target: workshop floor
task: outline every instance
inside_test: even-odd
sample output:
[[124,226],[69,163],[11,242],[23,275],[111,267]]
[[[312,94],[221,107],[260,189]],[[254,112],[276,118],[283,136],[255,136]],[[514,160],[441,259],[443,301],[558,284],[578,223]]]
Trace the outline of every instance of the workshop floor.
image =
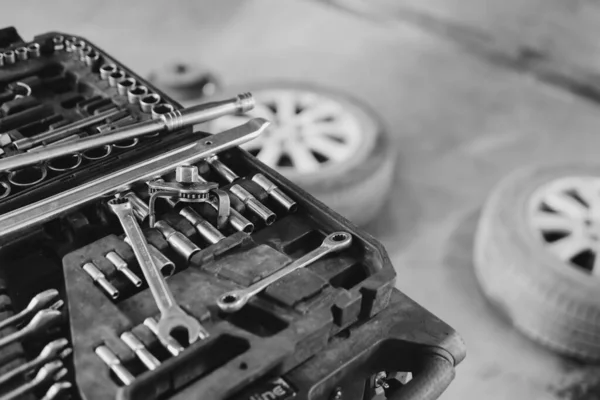
[[[590,388],[600,369],[582,366],[549,353],[518,334],[485,302],[474,277],[471,260],[472,240],[480,206],[491,188],[508,172],[528,162],[595,159],[600,145],[600,114],[595,105],[522,74],[498,66],[472,54],[453,39],[401,19],[367,19],[318,2],[184,0],[176,2],[142,1],[65,1],[3,3],[0,26],[15,25],[25,38],[51,30],[74,33],[88,38],[143,75],[164,62],[178,60],[203,63],[230,84],[286,78],[312,82],[342,90],[361,98],[377,110],[396,138],[400,153],[393,196],[380,218],[368,227],[388,248],[398,274],[398,287],[458,330],[467,342],[468,355],[443,399],[591,399]],[[484,20],[477,13],[471,12],[468,18]],[[431,0],[426,5],[435,8],[439,2]],[[451,3],[460,9],[460,0]]]

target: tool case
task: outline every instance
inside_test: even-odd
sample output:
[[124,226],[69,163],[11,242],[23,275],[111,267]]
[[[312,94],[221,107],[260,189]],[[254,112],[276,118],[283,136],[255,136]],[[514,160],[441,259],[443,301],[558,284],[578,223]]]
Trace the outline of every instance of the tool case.
[[[205,327],[209,337],[190,343],[173,331],[173,340],[182,348],[176,351],[159,340],[147,320],[161,316],[123,229],[106,204],[111,196],[101,197],[11,235],[0,237],[0,323],[24,312],[37,294],[54,289],[58,291],[54,308],[61,317],[21,337],[15,335],[29,326],[32,315],[0,330],[0,399],[220,399],[243,400],[290,399],[436,399],[453,379],[455,366],[466,356],[463,341],[453,329],[396,289],[396,273],[385,250],[376,240],[238,147],[217,154],[221,163],[235,175],[230,180],[204,160],[195,165],[202,178],[229,194],[232,209],[247,223],[242,227],[218,224],[219,211],[207,203],[171,203],[158,199],[155,215],[187,240],[189,251],[182,251],[163,230],[141,223],[146,239],[166,264],[173,267],[167,282],[178,304]],[[154,118],[164,104],[168,110],[182,107],[86,38],[55,32],[40,35],[25,43],[14,28],[0,29],[0,133],[1,157],[11,157],[51,143],[27,140],[103,113],[115,113],[61,140],[77,140]],[[197,140],[211,135],[187,128],[163,132],[1,173],[0,215],[15,212],[39,201]],[[351,235],[351,247],[324,257],[275,281],[236,312],[227,313],[215,305],[218,298],[228,291],[248,287],[316,249],[335,232]],[[66,338],[69,347],[52,361],[59,363],[59,372],[41,376],[38,364],[4,382],[2,376],[29,366],[50,342]],[[236,184],[275,215],[267,219],[258,217],[243,199],[230,193]],[[214,230],[219,226],[217,240],[202,234],[201,227],[181,212],[182,205]],[[126,188],[129,196],[144,206],[151,195],[146,184]],[[270,195],[273,186],[294,202],[294,207],[284,207]],[[261,174],[272,186],[261,185],[254,177]],[[141,280],[137,286],[119,265]],[[123,339],[125,331],[137,341],[135,346]],[[167,182],[175,180],[175,171],[161,177]],[[144,87],[137,97],[133,87]]]

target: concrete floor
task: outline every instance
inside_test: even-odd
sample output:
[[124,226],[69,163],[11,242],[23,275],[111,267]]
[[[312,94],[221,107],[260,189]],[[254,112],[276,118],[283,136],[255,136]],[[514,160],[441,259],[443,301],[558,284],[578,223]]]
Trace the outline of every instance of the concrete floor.
[[[488,192],[503,175],[524,164],[540,161],[595,160],[600,143],[600,115],[596,106],[567,93],[469,54],[457,43],[397,18],[372,21],[320,3],[267,0],[218,2],[189,0],[169,3],[156,1],[100,2],[68,1],[16,3],[4,4],[0,25],[15,25],[25,38],[53,29],[85,36],[143,75],[166,61],[180,60],[201,63],[220,74],[227,85],[286,78],[325,85],[359,97],[377,110],[397,140],[400,153],[393,196],[380,217],[366,228],[386,244],[398,272],[398,287],[458,330],[467,342],[468,355],[443,399],[592,399],[591,389],[600,370],[560,358],[522,337],[494,312],[479,291],[471,266],[472,239],[479,209]],[[434,0],[428,2],[428,7],[437,7]]]

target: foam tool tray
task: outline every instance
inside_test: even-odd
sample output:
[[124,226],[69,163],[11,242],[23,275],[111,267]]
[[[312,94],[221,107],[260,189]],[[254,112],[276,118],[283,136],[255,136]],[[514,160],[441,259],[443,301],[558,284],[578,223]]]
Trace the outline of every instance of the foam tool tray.
[[[190,344],[174,331],[171,346],[158,340],[147,320],[161,316],[130,246],[125,241],[122,227],[107,205],[107,198],[100,198],[13,237],[0,247],[0,322],[26,308],[36,294],[55,287],[64,303],[61,321],[0,349],[0,397],[34,379],[36,369],[2,384],[2,376],[32,361],[51,340],[66,338],[73,354],[62,357],[64,372],[59,378],[44,381],[18,398],[41,399],[56,379],[71,387],[60,393],[71,399],[227,399],[236,400],[297,399],[436,399],[452,380],[455,366],[466,356],[463,342],[453,329],[394,288],[397,276],[384,248],[376,240],[238,147],[219,153],[219,160],[238,176],[233,182],[205,159],[196,164],[200,176],[230,194],[232,207],[246,224],[221,226],[217,239],[205,233],[206,225],[217,226],[217,211],[209,204],[156,201],[157,219],[176,230],[179,242],[162,229],[151,228],[140,211],[140,226],[162,263],[175,269],[166,280],[178,304],[205,327],[210,336]],[[78,104],[96,96],[127,110],[138,119],[149,118],[109,84],[72,49],[68,52],[62,45],[83,41],[105,61],[115,65],[176,108],[180,106],[86,40],[54,32],[34,38],[41,48],[40,56],[0,67],[0,83],[6,87],[35,76],[40,81],[39,92],[30,93],[58,119],[71,121],[95,113]],[[49,176],[47,181],[9,193],[0,204],[12,210],[36,197],[72,186],[99,173],[124,166],[206,134],[186,131],[141,140],[137,146],[60,174]],[[318,247],[327,235],[343,231],[353,238],[350,247],[325,257],[274,282],[237,312],[225,313],[216,304],[221,294],[253,284]],[[233,185],[241,187],[275,214],[266,220],[233,194]],[[260,173],[297,204],[291,209],[285,208],[253,178]],[[0,48],[28,47],[11,27],[0,31]],[[129,188],[128,198],[143,206],[149,199],[146,183]],[[116,254],[142,282],[136,285],[107,255]],[[31,134],[22,124],[6,130],[14,141]],[[0,330],[0,340],[20,327],[12,326]],[[98,355],[99,348],[112,354],[110,362]],[[137,345],[125,342],[124,333],[137,339]],[[167,182],[175,179],[174,171],[161,177]],[[84,266],[92,264],[96,270],[93,274]],[[182,236],[188,245],[181,246]]]

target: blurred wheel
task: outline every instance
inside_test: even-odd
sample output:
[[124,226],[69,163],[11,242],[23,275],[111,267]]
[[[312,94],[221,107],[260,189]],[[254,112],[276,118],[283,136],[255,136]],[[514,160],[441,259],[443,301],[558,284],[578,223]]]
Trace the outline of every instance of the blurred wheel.
[[179,102],[183,102],[193,99],[197,100],[201,98],[215,95],[218,91],[220,87],[219,81],[216,76],[204,68],[194,65],[182,62],[174,62],[163,66],[149,75],[148,80],[170,97]]
[[[392,182],[396,153],[389,135],[384,131],[380,122],[365,106],[343,95],[305,85],[284,83],[255,86],[242,86],[239,92],[250,91],[256,99],[256,108],[244,116],[226,116],[210,122],[205,128],[210,132],[218,132],[243,123],[250,117],[264,117],[273,123],[263,136],[242,146],[263,162],[302,187],[336,211],[358,224],[364,224],[376,216],[388,196]],[[229,94],[238,92],[228,89]]]
[[600,166],[546,166],[523,170],[506,178],[494,190],[483,209],[475,241],[474,260],[475,270],[483,291],[492,302],[526,335],[558,352],[585,360],[600,360]]

